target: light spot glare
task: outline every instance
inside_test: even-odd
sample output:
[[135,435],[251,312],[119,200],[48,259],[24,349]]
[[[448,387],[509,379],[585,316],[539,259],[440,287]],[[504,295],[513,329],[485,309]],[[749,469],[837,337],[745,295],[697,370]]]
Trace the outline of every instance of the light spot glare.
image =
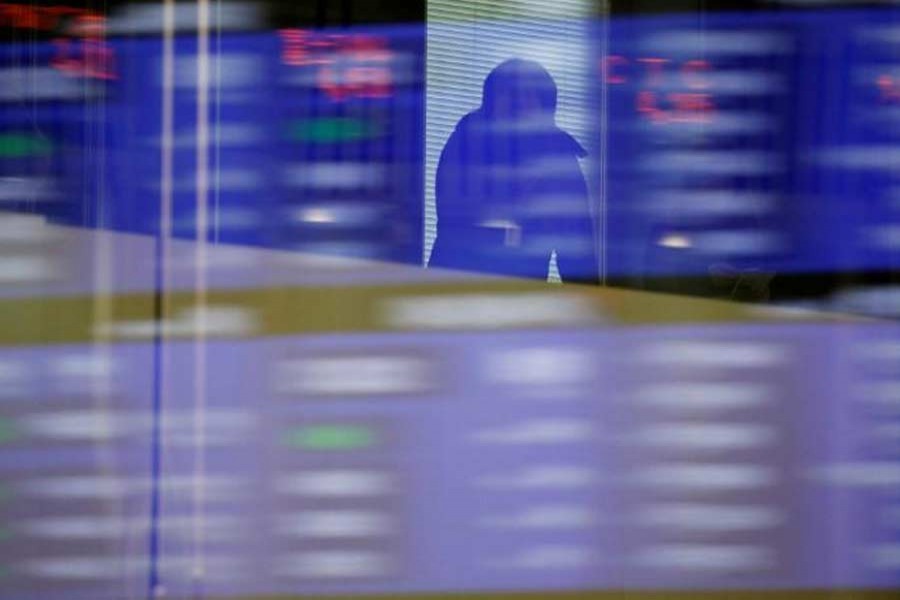
[[306,222],[321,224],[328,224],[336,222],[334,215],[326,209],[306,209],[301,214],[301,219]]
[[657,243],[659,246],[674,249],[686,249],[692,246],[691,240],[686,234],[670,233],[659,238]]

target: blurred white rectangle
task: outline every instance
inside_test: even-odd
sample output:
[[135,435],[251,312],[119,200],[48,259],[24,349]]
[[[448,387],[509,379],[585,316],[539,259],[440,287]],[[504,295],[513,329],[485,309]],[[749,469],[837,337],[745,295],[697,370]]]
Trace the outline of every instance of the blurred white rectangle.
[[274,387],[278,393],[317,396],[348,396],[422,393],[434,386],[428,360],[422,357],[395,355],[382,351],[376,356],[359,354],[343,356],[308,356],[283,360],[276,365]]
[[[164,8],[171,8],[174,12],[171,22],[174,32],[189,32],[197,30],[199,23],[198,9],[195,3],[175,3],[165,6],[160,3],[152,4],[128,4],[123,7],[122,11],[112,15],[107,24],[106,31],[113,35],[152,34],[158,35],[164,28],[163,18]],[[208,26],[212,31],[231,30],[250,30],[263,24],[261,6],[248,2],[226,2],[216,3],[216,8],[208,13]]]
[[394,529],[388,515],[377,511],[365,510],[346,510],[313,510],[297,513],[282,515],[279,519],[278,532],[291,537],[304,538],[340,539],[351,538],[365,538],[390,535]]
[[[415,55],[392,50],[390,57],[373,50],[370,57],[362,52],[315,52],[315,60],[333,64],[329,73],[328,85],[351,88],[369,83],[380,86],[385,71],[389,72],[392,86],[399,87],[420,82]],[[279,81],[280,85],[322,90],[322,71],[317,66],[312,65],[305,68],[295,68],[282,72]]]
[[886,461],[866,461],[838,463],[817,468],[812,471],[812,476],[818,480],[822,480],[839,487],[860,488],[883,488],[897,490],[900,486],[900,461]]
[[277,576],[287,578],[314,579],[331,579],[340,580],[360,578],[382,577],[388,575],[392,567],[392,562],[388,556],[378,551],[358,550],[320,550],[293,554],[276,559],[274,570]]
[[[214,184],[219,191],[228,193],[241,192],[255,192],[264,185],[263,173],[259,170],[238,168],[221,169],[215,173]],[[192,172],[175,179],[171,184],[173,192],[184,193],[193,192],[196,188],[196,176]],[[154,190],[159,190],[162,184],[159,180],[148,181],[148,187]],[[255,214],[249,211],[245,211],[249,214]]]
[[30,365],[24,361],[12,359],[0,359],[0,399],[8,399],[28,394],[31,394],[31,390],[37,387],[37,381],[32,380],[32,375]]
[[276,488],[279,493],[287,495],[336,498],[347,497],[364,497],[383,496],[394,492],[394,480],[389,474],[382,471],[370,470],[334,469],[304,472],[281,476],[276,483]]
[[873,382],[861,385],[858,393],[860,400],[864,402],[877,404],[900,411],[900,381],[888,381]]
[[382,204],[378,204],[359,202],[342,202],[328,205],[308,206],[293,209],[291,213],[293,220],[299,224],[350,226],[354,227],[379,225],[386,217],[389,207]]
[[747,368],[776,367],[783,364],[790,356],[785,346],[766,342],[659,340],[639,347],[637,351],[638,361],[645,362],[667,364],[675,366],[692,366],[708,368]]
[[389,166],[378,163],[362,162],[320,162],[293,163],[284,167],[283,176],[284,183],[290,186],[298,188],[307,188],[319,190],[358,190],[362,191],[376,189],[383,185]]
[[633,562],[643,567],[672,570],[686,570],[702,572],[735,571],[763,571],[775,567],[774,553],[771,548],[765,546],[749,545],[700,544],[659,544],[639,553]]
[[667,150],[650,154],[640,165],[643,170],[661,173],[685,174],[714,176],[756,176],[773,175],[783,170],[787,166],[782,156],[773,152],[746,150],[735,151],[679,150]]
[[597,515],[591,507],[561,504],[557,505],[538,506],[525,509],[508,514],[486,517],[481,520],[482,526],[489,529],[516,530],[546,530],[555,531],[578,530],[595,525],[597,521]]
[[704,56],[714,57],[745,56],[765,56],[775,54],[786,54],[792,52],[795,47],[790,37],[776,31],[742,29],[738,30],[718,30],[698,28],[699,30],[686,30],[667,31],[647,36],[641,42],[641,46],[644,50],[670,56],[681,56],[699,53]]
[[[33,202],[49,200],[53,198],[52,182],[46,178],[34,176],[35,177],[0,177],[0,203],[7,202],[17,202],[26,201]],[[3,218],[8,218],[5,214]]]
[[894,505],[884,509],[882,516],[882,523],[885,527],[900,529],[900,505]]
[[376,241],[324,241],[320,242],[312,241],[300,241],[292,243],[289,249],[298,253],[303,253],[308,255],[304,260],[311,266],[319,267],[332,266],[340,268],[342,264],[351,267],[345,260],[365,258],[376,260],[385,260],[384,252],[384,245]]
[[665,529],[715,533],[758,530],[769,530],[784,523],[785,517],[783,511],[768,506],[746,505],[728,505],[689,503],[660,503],[647,506],[639,510],[636,517],[637,522],[642,525]]
[[[720,101],[728,97],[751,98],[765,97],[788,93],[790,89],[784,77],[767,71],[737,70],[714,70],[702,73],[703,86],[701,91],[705,94],[714,94],[716,99]],[[661,92],[673,92],[677,93],[684,89],[684,79],[673,77],[667,80],[663,80],[655,89]],[[716,112],[717,118],[720,113]]]
[[[153,426],[152,416],[149,412],[141,410],[110,412],[105,410],[88,409],[84,410],[66,410],[32,414],[22,419],[20,426],[32,436],[60,441],[110,441],[120,439],[136,439],[142,436],[149,439]],[[251,413],[239,410],[214,409],[205,411],[202,417],[204,425],[210,429],[202,441],[209,445],[240,441],[254,426],[254,417]],[[160,426],[166,442],[176,445],[194,445],[199,442],[196,436],[197,415],[192,411],[174,410],[167,412]]]
[[900,45],[900,27],[894,26],[872,26],[859,29],[857,32],[857,36],[868,41],[886,44],[896,44]]
[[695,234],[691,237],[693,246],[697,251],[708,254],[723,255],[752,256],[783,252],[788,249],[787,238],[779,232],[760,229],[758,230],[709,230]]
[[112,377],[115,371],[116,364],[113,358],[107,354],[93,353],[88,351],[83,353],[71,353],[63,356],[52,362],[52,370],[55,376],[68,379],[81,379],[104,380]]
[[[50,557],[28,561],[21,566],[26,573],[50,580],[77,582],[114,582],[122,580],[124,570],[147,569],[150,564],[148,555],[132,555],[127,556],[107,555],[97,555],[93,556],[77,555],[66,557]],[[204,575],[208,581],[232,581],[245,573],[242,563],[239,559],[226,556],[204,555],[203,562],[207,569]],[[196,557],[163,553],[159,560],[159,571],[165,575],[182,577],[194,574],[198,561]]]
[[647,212],[660,216],[681,218],[686,217],[705,217],[714,216],[718,217],[750,215],[761,216],[774,208],[777,200],[774,196],[757,193],[727,190],[693,191],[662,192],[653,197],[644,207]]
[[742,490],[746,491],[769,487],[779,480],[773,467],[752,464],[724,463],[717,464],[683,463],[660,463],[656,465],[637,468],[633,477],[635,482],[652,489],[665,490],[675,490],[683,492],[717,492]]
[[876,425],[871,430],[871,440],[877,442],[895,442],[900,441],[900,423],[886,423],[888,424]]
[[[854,349],[857,357],[861,362],[873,360],[880,361],[893,362],[893,364],[900,364],[900,332],[897,332],[898,339],[882,341],[867,341],[858,345]],[[900,382],[898,382],[898,397],[900,397]]]
[[[15,528],[28,537],[57,540],[79,541],[83,543],[89,541],[122,539],[129,535],[146,534],[151,528],[151,517],[147,514],[135,516],[99,516],[43,517],[18,523]],[[239,532],[242,520],[235,516],[213,515],[206,514],[201,518],[205,538],[218,541],[239,539]],[[158,520],[153,526],[164,532],[167,537],[190,539],[195,533],[195,527],[201,523],[200,518],[191,516],[167,516]]]
[[591,549],[581,546],[573,545],[555,545],[547,544],[529,547],[514,553],[507,558],[503,557],[490,561],[489,565],[498,568],[534,571],[550,570],[555,571],[559,570],[564,571],[589,567],[594,562],[595,556]]
[[[209,85],[217,89],[249,88],[260,84],[264,73],[263,64],[263,58],[255,54],[229,54],[209,56]],[[180,56],[176,58],[175,67],[174,86],[179,89],[195,89],[198,84],[198,60],[196,56]],[[163,73],[161,66],[158,72]],[[162,85],[162,78],[158,83]]]
[[57,277],[59,273],[55,262],[50,255],[49,248],[46,255],[24,254],[0,256],[0,283],[21,283],[46,281]]
[[[120,500],[129,496],[146,495],[157,482],[161,491],[169,494],[192,493],[196,490],[197,480],[192,476],[167,475],[156,482],[148,476],[123,476],[86,474],[49,477],[39,477],[27,480],[17,487],[17,492],[28,498],[78,500]],[[233,495],[245,489],[243,480],[238,477],[215,475],[206,475],[202,481],[207,498]]]
[[484,363],[483,369],[486,378],[505,384],[519,386],[542,385],[561,385],[585,382],[592,373],[591,356],[582,350],[562,347],[536,347],[490,353]]
[[47,223],[44,217],[38,216],[8,213],[1,213],[0,218],[0,243],[33,244],[42,244],[58,238],[58,234]]
[[517,326],[517,327],[586,324],[598,321],[589,299],[579,296],[547,292],[527,292],[515,294],[463,294],[422,296],[392,299],[385,308],[385,319],[388,324],[403,329],[492,329]]
[[21,102],[49,100],[61,100],[84,101],[88,98],[98,93],[99,88],[91,85],[83,79],[67,76],[63,72],[50,67],[34,67],[29,65],[22,68],[0,69],[0,101],[17,101]]
[[473,434],[473,439],[480,444],[518,445],[530,445],[583,443],[590,440],[595,432],[592,424],[583,420],[560,417],[556,418],[535,419],[484,429]]
[[102,322],[95,325],[95,332],[102,336],[116,336],[128,339],[152,339],[158,334],[187,337],[201,335],[212,337],[221,336],[247,337],[257,331],[259,324],[256,311],[238,306],[208,304],[198,308],[185,308],[176,313],[172,318],[161,321],[151,319]]
[[900,569],[900,543],[886,543],[876,545],[870,550],[867,562],[870,567],[881,570],[895,571]]
[[[900,148],[894,145],[882,144],[883,145],[852,146],[846,145],[820,151],[816,158],[821,164],[838,169],[860,170],[896,172],[900,167]],[[853,201],[853,198],[848,198],[847,201]]]
[[491,489],[506,490],[561,490],[582,489],[590,486],[598,480],[597,473],[593,469],[572,465],[560,464],[558,465],[538,465],[525,468],[516,472],[499,474],[481,477],[475,482],[478,486]]
[[896,224],[886,224],[876,227],[872,227],[867,230],[867,237],[870,246],[891,250],[900,250],[900,223]]
[[727,424],[721,423],[669,423],[667,424],[657,424],[640,428],[636,433],[635,440],[640,445],[662,450],[675,451],[693,450],[698,451],[731,451],[753,449],[769,446],[777,440],[776,430],[771,426],[736,423]]
[[[717,135],[728,136],[739,134],[769,134],[777,131],[778,123],[774,117],[765,113],[744,110],[722,109],[717,109],[714,119],[694,122],[681,122],[678,127],[672,127],[663,129],[655,128],[656,135],[672,138],[685,138],[696,140],[698,135],[704,137]],[[696,190],[696,194],[702,195],[704,193]]]
[[[220,123],[210,123],[209,144],[210,148],[252,148],[258,144],[263,144],[267,142],[264,128],[256,124],[232,122]],[[171,142],[173,150],[179,150],[196,149],[198,140],[196,128],[191,127],[177,129]],[[161,147],[164,141],[162,136],[154,135],[146,138],[146,144]]]
[[[90,556],[79,555],[68,557],[48,557],[37,560],[32,560],[23,566],[23,572],[48,580],[89,581],[99,582],[103,581],[114,582],[121,578],[122,569],[126,562],[138,561],[137,557],[130,557],[126,559],[116,556]],[[146,567],[150,562],[145,559],[139,567]]]
[[748,408],[761,406],[774,399],[772,387],[766,384],[745,382],[711,383],[712,382],[667,382],[642,385],[635,393],[635,399],[638,403],[649,405],[656,409],[662,408],[673,411],[690,413]]

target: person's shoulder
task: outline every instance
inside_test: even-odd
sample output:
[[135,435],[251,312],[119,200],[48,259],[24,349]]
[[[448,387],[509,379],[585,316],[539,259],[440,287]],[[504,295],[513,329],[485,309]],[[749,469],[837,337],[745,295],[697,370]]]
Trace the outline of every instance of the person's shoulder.
[[575,137],[558,126],[554,125],[525,137],[529,138],[531,145],[535,147],[538,153],[552,155],[559,157],[566,156],[570,156],[574,158],[583,158],[588,155],[587,151]]
[[564,130],[560,129],[557,138],[557,142],[560,146],[561,151],[575,155],[578,158],[584,158],[588,154],[586,150],[575,137]]
[[464,115],[457,123],[456,128],[457,129],[471,125],[478,121],[482,120],[484,118],[479,110],[472,110]]
[[476,111],[472,111],[463,116],[457,123],[455,127],[445,142],[442,152],[442,156],[456,155],[460,153],[464,147],[472,143],[472,138],[479,134],[481,127],[481,117]]
[[461,117],[454,128],[451,137],[456,136],[464,136],[480,130],[484,128],[484,117],[476,110],[468,113]]

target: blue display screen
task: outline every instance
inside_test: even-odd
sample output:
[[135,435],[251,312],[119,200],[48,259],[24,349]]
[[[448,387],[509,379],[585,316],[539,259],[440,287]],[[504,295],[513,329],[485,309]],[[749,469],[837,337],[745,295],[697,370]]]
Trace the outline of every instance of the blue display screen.
[[[206,202],[208,240],[419,263],[424,242],[425,30],[418,26],[321,31],[292,29],[262,34],[224,34],[211,38],[207,105],[198,113],[196,38],[175,37],[170,81],[164,85],[162,40],[109,38],[100,51],[51,43],[3,49],[7,85],[2,95],[5,148],[43,149],[43,156],[0,155],[4,175],[17,181],[21,193],[6,192],[5,207],[46,213],[67,224],[158,234],[165,188],[171,190],[172,233],[196,238],[198,204]],[[900,79],[894,10],[705,14],[700,28],[691,16],[617,18],[595,25],[586,39],[592,59],[591,89],[580,90],[596,119],[594,140],[579,139],[589,154],[579,159],[589,194],[593,236],[574,259],[560,247],[591,235],[565,219],[566,202],[541,207],[534,235],[554,240],[560,265],[575,265],[562,278],[693,276],[750,269],[774,274],[894,270],[900,253],[897,162]],[[444,266],[543,277],[545,270],[517,272],[490,252],[475,252],[463,263]],[[207,193],[197,197],[197,116],[208,121]],[[38,98],[13,80],[23,64],[36,65],[51,90]],[[466,148],[463,159],[487,169],[498,152],[480,142]],[[484,222],[506,222],[501,203],[480,202]],[[453,181],[470,199],[489,195],[464,174]],[[480,234],[461,240],[451,254],[478,249]],[[456,200],[437,201],[437,213],[454,214]],[[58,203],[40,203],[38,191],[53,188]],[[163,106],[171,89],[172,122],[164,125]],[[445,240],[452,238],[450,218],[444,218]],[[36,171],[45,179],[22,183]]]
[[610,23],[609,54],[598,59],[609,105],[606,247],[609,273],[619,275],[704,274],[717,263],[776,272],[808,272],[894,269],[898,264],[896,164],[891,157],[897,146],[897,40],[896,12],[852,12],[704,15],[702,28],[692,17],[620,19]]
[[[197,238],[198,188],[198,121],[207,122],[206,191],[208,240],[417,263],[421,252],[421,226],[423,110],[422,83],[423,38],[419,27],[394,29],[315,32],[300,29],[261,34],[229,34],[211,39],[206,110],[198,111],[197,39],[180,35],[173,40],[169,78],[164,73],[164,46],[160,38],[112,39],[102,42],[108,73],[97,74],[73,45],[74,65],[60,65],[57,45],[7,48],[4,61],[12,78],[34,54],[43,74],[51,78],[61,93],[37,99],[24,87],[15,107],[4,105],[2,113],[9,135],[20,136],[20,129],[60,132],[54,155],[68,158],[68,169],[39,169],[44,185],[56,189],[61,205],[37,205],[27,193],[9,200],[14,209],[43,212],[66,224],[158,235],[164,203],[171,203],[171,234],[184,238]],[[17,158],[0,157],[5,169],[19,177],[30,169]],[[170,123],[164,119],[164,103],[171,102]]]

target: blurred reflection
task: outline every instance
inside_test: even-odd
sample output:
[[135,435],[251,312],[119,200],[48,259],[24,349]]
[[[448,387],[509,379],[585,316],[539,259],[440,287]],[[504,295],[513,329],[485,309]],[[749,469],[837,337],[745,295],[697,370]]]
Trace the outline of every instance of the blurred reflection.
[[[342,593],[541,591],[592,589],[729,590],[790,588],[897,589],[896,501],[899,330],[891,324],[803,311],[776,311],[710,301],[579,286],[548,287],[544,284],[347,259],[318,262],[269,250],[210,246],[207,265],[194,262],[195,242],[172,242],[173,273],[161,322],[154,318],[149,286],[121,267],[145,263],[155,252],[152,238],[82,231],[65,239],[70,260],[90,266],[92,246],[107,245],[113,281],[134,291],[109,297],[106,310],[84,295],[90,284],[60,281],[42,297],[6,295],[0,315],[0,444],[3,598],[120,598],[119,589],[142,589],[152,568],[166,594],[182,594],[201,585],[209,597]],[[194,288],[201,273],[215,283],[199,309]]]
[[[0,600],[118,600],[135,598],[462,597],[563,597],[746,598],[894,598],[900,588],[900,290],[897,284],[899,30],[896,9],[758,11],[586,20],[586,2],[429,0],[443,32],[435,37],[420,24],[330,28],[299,16],[315,3],[278,4],[289,16],[267,23],[263,4],[127,3],[87,9],[0,2],[0,169]],[[439,223],[424,222],[426,145],[457,125],[437,175]],[[557,267],[564,281],[611,281],[705,298],[597,286],[545,285]],[[469,64],[516,46],[531,46],[548,60]],[[425,114],[425,62],[457,57],[430,67],[445,98]],[[438,237],[430,269],[419,264],[428,228]],[[489,70],[479,108],[464,102]],[[393,11],[375,0],[359,10]]]

